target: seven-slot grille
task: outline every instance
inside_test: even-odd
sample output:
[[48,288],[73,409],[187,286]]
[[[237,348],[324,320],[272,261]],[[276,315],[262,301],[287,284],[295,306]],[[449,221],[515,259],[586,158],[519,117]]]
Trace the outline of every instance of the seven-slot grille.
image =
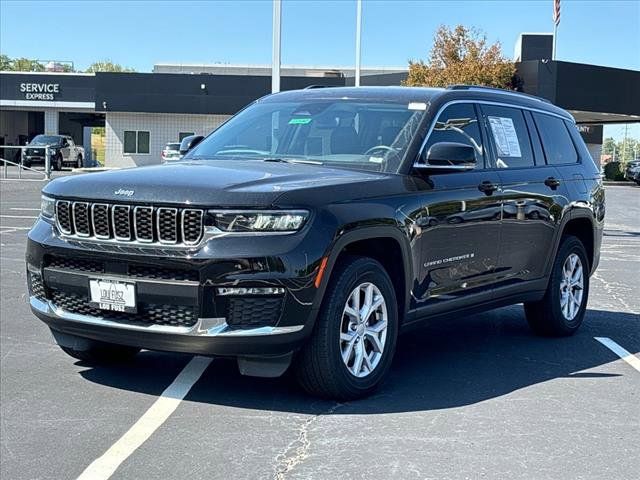
[[57,226],[63,234],[85,238],[107,239],[125,242],[133,242],[167,244],[179,244],[194,245],[199,242],[203,234],[203,211],[199,209],[143,206],[81,202],[75,202],[64,200],[57,200],[56,205]]

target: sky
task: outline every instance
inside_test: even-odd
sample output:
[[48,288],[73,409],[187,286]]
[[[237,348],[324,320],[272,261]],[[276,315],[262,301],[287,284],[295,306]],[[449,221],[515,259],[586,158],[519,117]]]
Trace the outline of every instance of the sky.
[[[76,69],[84,69],[95,60],[108,59],[143,72],[152,70],[154,63],[201,63],[270,64],[272,8],[271,0],[201,1],[94,1],[26,1],[0,0],[0,52],[9,56],[73,61]],[[505,55],[511,58],[518,35],[523,32],[552,32],[552,0],[442,1],[364,0],[362,19],[362,67],[406,67],[409,60],[426,59],[431,47],[433,35],[438,26],[462,24],[483,30],[490,41],[500,41]],[[557,59],[561,60],[640,70],[640,0],[561,0],[561,22],[558,30]],[[350,66],[354,64],[355,23],[356,0],[282,0],[282,61],[283,65],[334,66]],[[634,136],[640,137],[640,124],[631,129]]]

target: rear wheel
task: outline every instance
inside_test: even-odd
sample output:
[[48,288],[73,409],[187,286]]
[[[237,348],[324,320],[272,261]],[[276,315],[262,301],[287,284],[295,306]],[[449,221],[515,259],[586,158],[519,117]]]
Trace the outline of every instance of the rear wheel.
[[295,370],[298,381],[307,392],[313,395],[340,400],[351,400],[371,394],[381,383],[389,369],[395,349],[398,329],[398,313],[394,287],[388,275],[380,263],[370,258],[358,257],[349,257],[340,263],[332,277],[311,338],[296,359]]
[[575,333],[582,323],[585,313],[589,290],[589,265],[584,245],[576,236],[564,236],[555,260],[547,290],[543,299],[537,302],[525,303],[525,314],[531,328],[538,334],[548,336],[566,336]]
[[54,159],[53,164],[53,169],[57,171],[61,171],[63,167],[63,160],[62,155],[58,154]]

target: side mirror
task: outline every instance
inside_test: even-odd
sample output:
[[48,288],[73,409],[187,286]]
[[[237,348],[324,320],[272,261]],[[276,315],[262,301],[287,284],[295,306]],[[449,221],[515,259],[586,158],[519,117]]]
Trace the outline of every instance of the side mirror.
[[416,163],[414,167],[418,169],[428,170],[449,171],[460,171],[473,170],[476,166],[476,155],[474,147],[465,144],[454,142],[440,142],[431,146],[427,152],[423,155],[424,161]]
[[185,155],[189,151],[201,142],[205,137],[200,135],[192,135],[184,138],[180,143],[179,152],[181,156]]

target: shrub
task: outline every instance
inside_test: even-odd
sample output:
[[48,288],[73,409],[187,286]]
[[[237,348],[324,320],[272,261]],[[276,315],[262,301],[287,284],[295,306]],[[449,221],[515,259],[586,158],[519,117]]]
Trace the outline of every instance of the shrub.
[[617,161],[613,161],[606,164],[604,170],[605,178],[609,180],[624,180],[624,175],[623,166],[621,162]]

